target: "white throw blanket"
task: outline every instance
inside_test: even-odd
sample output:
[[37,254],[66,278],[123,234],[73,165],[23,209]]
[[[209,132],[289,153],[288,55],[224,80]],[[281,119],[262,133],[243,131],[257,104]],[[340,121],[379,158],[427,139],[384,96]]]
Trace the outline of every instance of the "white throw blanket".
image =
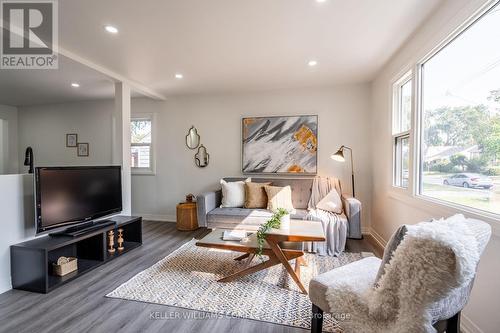
[[418,224],[412,227],[396,250],[391,260],[385,267],[385,273],[381,278],[378,285],[364,294],[360,294],[346,286],[332,284],[327,291],[327,299],[333,313],[347,313],[351,315],[351,319],[341,324],[345,332],[372,332],[376,333],[389,332],[426,333],[435,332],[428,309],[430,305],[444,297],[453,289],[470,282],[474,275],[480,256],[477,241],[468,227],[465,219],[461,214],[446,220]]
[[346,241],[348,230],[348,224],[346,219],[341,219],[339,215],[316,208],[316,205],[333,189],[337,190],[340,196],[342,195],[340,183],[338,179],[329,177],[315,177],[313,181],[311,196],[308,205],[308,213],[304,218],[305,220],[318,221],[322,223],[326,238],[326,242],[308,242],[304,243],[304,251],[313,252],[323,255],[336,256],[343,252],[345,248]]

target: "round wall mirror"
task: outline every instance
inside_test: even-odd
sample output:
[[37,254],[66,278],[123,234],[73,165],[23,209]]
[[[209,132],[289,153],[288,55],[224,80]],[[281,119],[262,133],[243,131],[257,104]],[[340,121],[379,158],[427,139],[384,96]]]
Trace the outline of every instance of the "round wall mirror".
[[198,167],[202,168],[208,166],[209,162],[209,155],[207,151],[205,146],[202,144],[198,149],[197,153],[195,155],[195,162]]
[[186,146],[190,149],[195,149],[199,146],[200,142],[200,137],[198,133],[197,134],[197,129],[193,126],[188,130],[188,134],[186,136]]

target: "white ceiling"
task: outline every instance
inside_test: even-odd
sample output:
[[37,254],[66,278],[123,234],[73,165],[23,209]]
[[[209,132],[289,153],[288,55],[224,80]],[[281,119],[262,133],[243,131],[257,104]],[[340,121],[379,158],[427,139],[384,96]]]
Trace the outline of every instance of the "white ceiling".
[[[63,49],[89,62],[144,86],[164,96],[183,94],[243,91],[315,86],[371,81],[391,56],[443,0],[326,0],[323,4],[311,0],[81,0],[77,1],[59,1],[59,43]],[[109,77],[61,56],[59,70],[0,70],[0,104],[19,105],[44,104],[113,97],[113,83]],[[106,24],[112,24],[120,30],[116,36],[108,33],[102,28]],[[318,66],[311,68],[306,65],[310,59],[318,60]],[[71,81],[78,81],[82,86],[78,89],[69,87]],[[182,73],[185,79],[179,80],[174,78],[175,73]]]
[[[60,44],[66,49],[149,87],[164,95],[243,90],[258,90],[370,81],[382,66],[410,35],[442,1],[438,0],[327,0],[323,4],[312,0],[168,0],[80,0],[82,1],[59,1]],[[120,30],[116,36],[103,31],[104,24],[113,24]],[[314,70],[305,65],[309,59],[316,59],[319,64]],[[183,80],[175,80],[174,75],[177,71],[185,75]]]
[[[112,98],[114,95],[114,84],[109,78],[87,67],[61,56],[59,59],[59,69],[55,70],[0,70],[0,104],[4,104],[14,106],[23,106],[39,104],[59,103],[90,99]],[[71,87],[71,82],[77,82],[81,85],[79,89]]]
[[[86,100],[109,99],[114,97],[114,81],[110,78],[88,67],[74,61],[63,56],[59,56],[59,65],[57,70],[0,70],[0,104],[15,106],[23,106],[60,103]],[[70,87],[73,82],[79,83],[81,87],[77,88]],[[137,97],[141,96],[138,92],[133,92],[133,97]]]

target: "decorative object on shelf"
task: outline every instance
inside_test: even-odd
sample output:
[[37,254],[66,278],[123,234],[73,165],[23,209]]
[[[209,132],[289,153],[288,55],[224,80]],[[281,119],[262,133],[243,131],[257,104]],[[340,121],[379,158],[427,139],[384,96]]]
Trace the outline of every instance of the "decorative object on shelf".
[[197,149],[200,144],[200,136],[197,132],[197,130],[194,126],[190,126],[192,127],[188,130],[188,134],[186,136],[186,146],[190,149]]
[[258,246],[256,254],[261,260],[262,258],[263,249],[268,230],[273,229],[280,229],[282,221],[282,218],[288,215],[288,227],[290,222],[289,216],[290,216],[288,211],[282,208],[278,208],[271,218],[264,224],[260,226],[257,232],[257,238]]
[[353,155],[352,148],[342,145],[335,154],[331,155],[331,159],[332,159],[339,162],[345,162],[344,152],[345,150],[349,150],[350,154],[351,170],[352,186],[352,196],[355,197],[355,179],[354,174]]
[[72,272],[77,270],[78,266],[77,265],[77,258],[73,257],[66,257],[62,256],[58,258],[57,262],[52,264],[53,266],[53,272],[55,275],[62,276],[66,275]]
[[24,167],[25,166],[29,166],[28,174],[29,172],[30,174],[34,173],[34,156],[33,151],[31,147],[27,147],[25,153]]
[[192,203],[194,200],[194,196],[193,194],[190,194],[186,195],[186,202],[188,203]]
[[283,116],[242,118],[242,170],[244,174],[254,173],[273,174],[317,174],[318,124],[318,115],[306,115],[304,116]]
[[77,146],[77,156],[82,157],[88,157],[89,155],[89,143],[78,143]]
[[112,230],[111,229],[108,233],[108,252],[112,254],[113,253],[115,253],[114,242],[114,231]]
[[118,230],[118,236],[117,240],[118,246],[118,251],[123,251],[125,249],[123,245],[124,241],[123,234],[124,229],[120,228]]
[[179,203],[176,208],[177,230],[184,231],[190,231],[198,229],[197,212],[197,206],[195,202],[188,202],[184,203]]
[[206,148],[203,144],[201,144],[196,154],[195,155],[195,162],[198,167],[203,168],[209,165],[209,155]]
[[70,133],[72,134],[66,134],[66,147],[77,147],[78,141],[78,134],[74,133]]

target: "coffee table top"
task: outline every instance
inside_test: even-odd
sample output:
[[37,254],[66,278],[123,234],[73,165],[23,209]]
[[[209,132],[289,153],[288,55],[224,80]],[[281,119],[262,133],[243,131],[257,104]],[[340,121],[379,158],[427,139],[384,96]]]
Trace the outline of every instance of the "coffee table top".
[[[290,229],[286,230],[278,229],[272,229],[268,232],[268,236],[275,238],[281,241],[301,242],[306,241],[325,241],[325,236],[321,222],[298,220],[290,220]],[[196,245],[200,246],[216,248],[223,248],[236,250],[240,249],[257,248],[257,244],[256,231],[249,231],[250,235],[247,241],[227,241],[222,239],[224,229],[215,229],[197,242]],[[263,248],[269,248],[266,243]]]

